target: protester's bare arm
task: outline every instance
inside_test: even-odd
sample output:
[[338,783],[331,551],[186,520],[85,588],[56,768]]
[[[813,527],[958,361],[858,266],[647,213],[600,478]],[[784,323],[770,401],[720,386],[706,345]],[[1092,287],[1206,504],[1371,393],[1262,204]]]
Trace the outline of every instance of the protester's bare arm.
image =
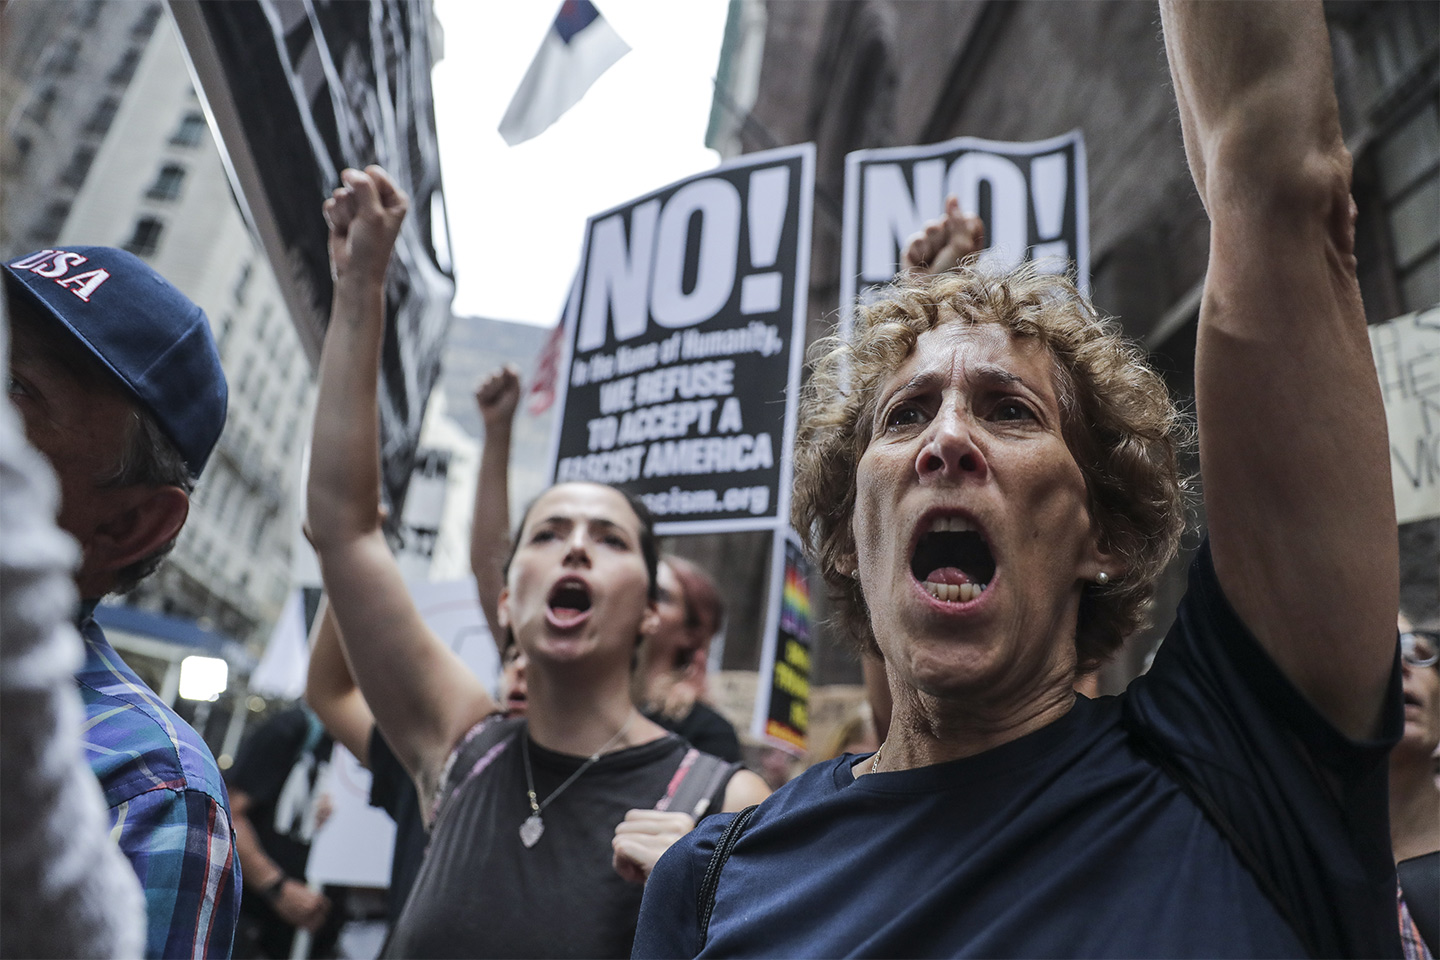
[[504,586],[503,565],[509,550],[509,499],[508,478],[513,420],[521,393],[519,371],[512,365],[508,364],[487,376],[476,389],[475,397],[486,430],[476,489],[471,540],[471,569],[476,581],[479,599],[494,641],[503,654],[505,632],[498,622],[498,598]]
[[450,749],[470,726],[495,708],[488,692],[457,656],[435,637],[420,617],[382,533],[378,517],[380,473],[378,453],[377,375],[384,324],[384,274],[408,201],[380,168],[371,166],[364,173],[347,169],[342,176],[344,185],[325,205],[335,283],[334,302],[322,354],[306,511],[324,580],[357,682],[395,754],[424,790],[432,789]]
[[1356,280],[1349,156],[1343,144],[1332,80],[1328,37],[1320,3],[1161,2],[1164,32],[1192,174],[1212,224],[1209,271],[1201,307],[1196,366],[1196,395],[1208,526],[1217,573],[1234,608],[1286,673],[1339,729],[1354,737],[1374,735],[1386,679],[1393,660],[1398,554],[1384,415]]
[[375,722],[373,714],[356,683],[345,655],[336,620],[327,599],[323,599],[315,638],[310,653],[304,699],[333,738],[353,754],[362,765],[368,766],[368,747]]
[[980,218],[962,213],[957,196],[951,195],[946,198],[946,208],[944,216],[928,222],[909,239],[902,254],[900,274],[933,275],[952,270],[965,259],[981,249],[984,243],[984,225]]
[[247,792],[232,787],[229,791],[232,825],[245,888],[250,894],[267,897],[273,909],[290,925],[314,932],[323,926],[332,904],[323,894],[309,888],[303,880],[287,876],[283,868],[265,852],[249,816],[254,803]]
[[735,812],[762,801],[770,795],[772,791],[762,778],[750,770],[740,769],[732,776],[727,786],[721,812]]

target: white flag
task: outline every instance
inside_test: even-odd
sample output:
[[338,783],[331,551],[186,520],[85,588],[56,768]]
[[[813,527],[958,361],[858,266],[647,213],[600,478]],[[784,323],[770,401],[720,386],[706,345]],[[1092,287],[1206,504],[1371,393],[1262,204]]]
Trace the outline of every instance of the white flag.
[[537,136],[580,100],[592,84],[630,49],[588,0],[565,0],[516,92],[499,126],[502,137],[512,146]]
[[295,699],[302,695],[305,688],[309,654],[303,589],[292,590],[272,633],[264,654],[250,677],[249,688],[252,693],[282,699]]

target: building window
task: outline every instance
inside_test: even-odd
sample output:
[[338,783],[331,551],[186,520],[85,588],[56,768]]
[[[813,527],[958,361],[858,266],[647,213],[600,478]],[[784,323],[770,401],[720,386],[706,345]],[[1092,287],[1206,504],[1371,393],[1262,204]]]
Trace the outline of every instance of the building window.
[[34,143],[29,136],[21,135],[14,138],[14,170],[17,175],[24,170]]
[[1427,102],[1394,129],[1377,148],[1377,159],[1398,284],[1404,309],[1417,310],[1440,302],[1440,185],[1440,111],[1433,102]]
[[270,513],[261,513],[256,519],[251,529],[250,546],[250,551],[253,553],[258,551],[267,531],[271,517]]
[[157,250],[161,234],[163,230],[163,224],[158,218],[146,216],[141,218],[136,222],[132,236],[124,245],[125,249],[139,256],[150,256]]
[[49,243],[60,234],[69,215],[71,207],[69,201],[53,201],[47,205],[40,219],[34,232],[34,237],[44,243]]
[[1440,137],[1440,110],[1437,106],[1436,62],[1440,59],[1440,8],[1433,4],[1358,4],[1348,19],[1358,63],[1356,91],[1370,135],[1357,157],[1355,191],[1361,214],[1357,229],[1362,287],[1371,323],[1440,303]]
[[57,89],[53,86],[47,86],[40,91],[30,102],[26,107],[24,114],[25,118],[39,124],[47,122],[58,98]]
[[61,75],[72,73],[78,62],[80,50],[80,41],[76,38],[69,38],[59,45],[48,64],[48,72]]
[[159,200],[173,200],[177,198],[185,177],[185,169],[180,165],[173,163],[167,163],[160,170],[154,182],[147,192],[147,197]]
[[269,383],[268,375],[262,373],[254,390],[252,409],[258,419],[262,419],[262,406],[268,393]]
[[141,55],[141,49],[133,47],[125,51],[119,62],[108,76],[108,81],[113,84],[128,84],[137,69]]
[[249,287],[253,272],[253,263],[248,261],[242,266],[233,291],[233,298],[236,304],[244,305],[246,301]]
[[76,190],[84,183],[95,157],[95,148],[88,146],[79,146],[60,175],[60,182],[65,186]]
[[107,132],[115,117],[119,106],[119,100],[115,97],[105,97],[96,107],[87,121],[83,129],[84,133],[94,135],[102,135]]
[[157,4],[149,4],[131,29],[132,37],[138,40],[148,39],[155,27],[161,15],[161,7]]
[[249,387],[249,381],[254,366],[255,358],[253,353],[247,353],[242,360],[239,377],[237,379],[237,387],[236,392],[242,395],[246,393]]
[[185,115],[176,131],[172,136],[170,141],[172,145],[190,147],[198,146],[206,130],[205,120],[202,114],[197,111],[191,111]]

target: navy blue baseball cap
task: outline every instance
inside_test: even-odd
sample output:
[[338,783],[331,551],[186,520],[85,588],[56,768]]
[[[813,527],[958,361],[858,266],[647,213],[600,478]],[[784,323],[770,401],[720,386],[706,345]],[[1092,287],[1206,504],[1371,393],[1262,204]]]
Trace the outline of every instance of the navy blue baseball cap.
[[149,413],[183,457],[192,476],[198,478],[223,429],[227,413],[228,389],[210,326],[203,310],[141,259],[125,251],[109,247],[73,246],[39,251],[4,263],[6,285],[64,326],[90,354],[116,375],[127,390]]

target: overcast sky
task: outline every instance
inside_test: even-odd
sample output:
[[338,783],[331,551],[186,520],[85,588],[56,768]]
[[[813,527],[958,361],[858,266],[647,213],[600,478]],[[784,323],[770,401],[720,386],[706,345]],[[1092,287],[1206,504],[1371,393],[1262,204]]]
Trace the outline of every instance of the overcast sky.
[[556,323],[577,264],[586,217],[716,164],[719,156],[703,145],[726,12],[726,0],[594,0],[596,6],[631,49],[595,83],[583,99],[545,133],[516,147],[507,147],[496,128],[560,3],[541,0],[436,0],[435,9],[445,31],[444,57],[433,72],[436,113],[457,289],[454,305],[456,315],[479,315],[546,326]]

